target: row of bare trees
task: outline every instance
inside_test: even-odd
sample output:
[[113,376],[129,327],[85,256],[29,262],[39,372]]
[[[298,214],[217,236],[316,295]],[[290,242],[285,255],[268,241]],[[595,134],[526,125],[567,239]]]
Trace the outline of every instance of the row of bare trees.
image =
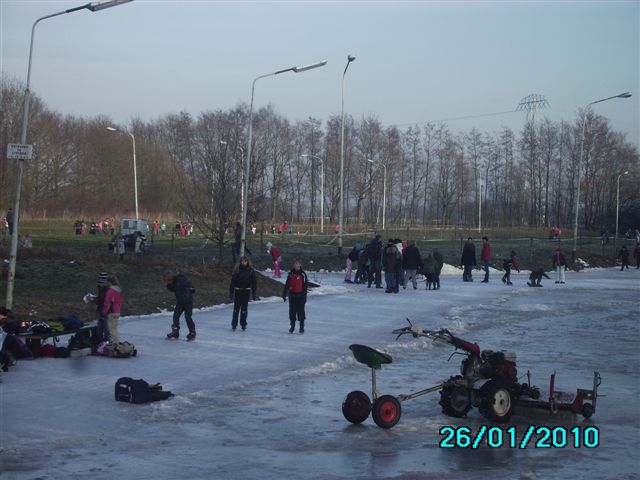
[[[606,118],[583,110],[570,122],[555,122],[548,119],[525,124],[519,133],[507,128],[491,134],[474,129],[464,134],[454,134],[446,124],[428,124],[406,128],[386,127],[372,114],[360,119],[345,118],[345,214],[348,224],[381,224],[384,177],[386,171],[386,223],[406,226],[477,225],[480,203],[484,226],[569,226],[573,224],[583,116],[587,115],[582,171],[580,225],[591,229],[614,228],[618,174],[629,171],[620,188],[621,226],[626,228],[640,224],[640,201],[637,194],[640,175],[638,149],[611,127]],[[202,112],[197,118],[183,112],[148,121],[136,119],[121,130],[130,130],[136,136],[139,203],[141,211],[190,220],[207,229],[211,237],[220,240],[225,222],[239,220],[248,117],[247,104],[238,104],[234,109]],[[133,208],[133,171],[130,139],[105,130],[112,120],[101,116],[90,118],[67,116],[51,110],[36,96],[32,101],[28,143],[34,144],[34,158],[26,163],[23,191],[23,211],[32,215],[65,215],[86,216],[131,212]],[[340,116],[333,116],[324,123],[313,117],[293,123],[270,106],[255,111],[248,208],[250,221],[307,223],[320,221],[320,196],[324,194],[325,222],[335,222],[339,211]],[[6,144],[19,140],[23,86],[18,81],[2,79],[0,203],[4,210],[13,203],[16,165],[5,157]]]

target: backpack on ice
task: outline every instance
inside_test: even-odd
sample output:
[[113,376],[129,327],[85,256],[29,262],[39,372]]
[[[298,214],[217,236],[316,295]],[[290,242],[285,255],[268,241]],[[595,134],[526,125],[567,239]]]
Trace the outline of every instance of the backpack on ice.
[[142,379],[135,380],[129,377],[122,377],[115,383],[115,400],[125,402],[138,404],[167,399],[174,395],[169,391],[163,391],[162,386],[158,383],[150,385]]
[[112,343],[109,344],[104,347],[104,355],[115,358],[128,358],[137,356],[137,351],[132,343],[125,341],[124,342]]

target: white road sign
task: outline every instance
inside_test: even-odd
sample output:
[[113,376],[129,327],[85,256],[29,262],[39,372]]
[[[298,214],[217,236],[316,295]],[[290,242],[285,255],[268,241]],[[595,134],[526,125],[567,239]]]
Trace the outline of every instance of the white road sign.
[[7,149],[7,158],[17,160],[30,160],[32,157],[32,144],[8,144]]

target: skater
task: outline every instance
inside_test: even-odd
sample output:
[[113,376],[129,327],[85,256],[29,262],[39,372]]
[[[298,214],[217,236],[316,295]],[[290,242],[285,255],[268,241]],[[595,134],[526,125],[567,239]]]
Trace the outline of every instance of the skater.
[[549,279],[551,278],[546,274],[542,268],[539,268],[532,271],[529,277],[529,281],[527,283],[528,286],[533,287],[542,287],[541,281],[542,277]]
[[168,290],[174,292],[176,299],[176,303],[173,314],[172,330],[167,336],[168,339],[175,339],[179,338],[180,321],[180,316],[184,313],[187,326],[189,330],[187,337],[187,341],[193,341],[196,337],[195,325],[192,319],[193,297],[195,290],[187,277],[183,274],[179,272],[175,273],[168,271],[165,275],[164,279]]
[[367,250],[367,254],[369,261],[369,269],[368,288],[370,288],[372,283],[375,281],[376,288],[382,288],[381,281],[381,260],[382,248],[381,235],[376,234],[374,239],[369,244]]
[[483,245],[481,255],[481,259],[483,263],[483,269],[485,273],[484,280],[480,283],[488,283],[489,279],[489,262],[491,259],[491,246],[487,236],[482,237]]
[[433,257],[437,263],[436,271],[434,278],[435,289],[438,290],[440,289],[440,276],[444,263],[442,255],[437,249],[433,249]]
[[636,269],[640,269],[640,242],[637,242],[636,246],[634,250],[634,256],[636,259],[637,266]]
[[517,258],[516,253],[513,249],[511,252],[510,258],[503,260],[503,267],[505,272],[502,278],[502,282],[509,286],[513,284],[510,279],[511,271],[512,267],[516,269],[519,273],[520,272],[518,259]]
[[294,333],[296,319],[299,323],[299,333],[304,335],[305,313],[305,305],[307,297],[308,283],[307,275],[302,269],[302,261],[296,260],[291,271],[287,277],[282,296],[284,302],[289,296],[289,315],[290,325],[289,334]]
[[623,245],[618,254],[618,257],[621,261],[621,267],[620,271],[622,271],[626,268],[628,271],[629,267],[629,253],[627,248],[626,245]]
[[423,268],[423,262],[419,251],[416,246],[416,242],[412,240],[407,247],[404,252],[402,260],[402,265],[404,269],[404,275],[403,288],[405,290],[410,279],[412,281],[413,289],[417,290],[417,282],[416,278],[418,270]]
[[367,283],[369,267],[368,263],[367,248],[368,245],[361,248],[358,254],[358,266],[355,277],[355,283],[358,284],[363,283],[361,284]]
[[108,272],[101,272],[98,277],[97,282],[97,296],[92,300],[96,305],[97,315],[98,313],[97,332],[97,343],[109,340],[109,336],[107,320],[107,316],[102,315],[102,309],[104,304],[105,296],[109,287],[107,283],[108,276]]
[[119,282],[116,276],[111,275],[107,277],[107,285],[108,287],[104,298],[104,302],[102,306],[101,315],[107,318],[107,328],[109,341],[113,343],[119,343],[120,339],[118,331],[118,321],[120,316],[122,300],[122,291],[119,285]]
[[468,282],[473,282],[472,274],[472,270],[476,265],[476,257],[475,246],[471,237],[469,237],[463,248],[460,264],[460,267],[464,267],[463,276],[463,281]]
[[556,272],[556,279],[555,284],[565,284],[565,279],[566,259],[564,255],[560,246],[558,246],[554,254],[553,261],[553,267]]
[[274,246],[271,242],[267,242],[266,247],[267,247],[267,251],[271,256],[274,263],[274,278],[281,278],[281,274],[280,263],[282,259],[280,249]]
[[346,283],[352,283],[351,276],[352,278],[352,272],[353,262],[357,262],[359,257],[359,252],[361,244],[358,240],[352,249],[349,253],[346,260],[346,271],[344,281]]
[[402,259],[400,252],[399,252],[393,239],[389,239],[388,243],[384,250],[383,257],[383,261],[385,273],[385,282],[387,287],[384,293],[398,293],[398,285],[397,272]]
[[238,323],[238,316],[240,316],[240,326],[244,332],[247,326],[248,304],[251,295],[252,299],[256,301],[256,277],[255,272],[248,257],[243,255],[234,269],[229,288],[229,299],[234,301],[234,305],[231,325],[232,331],[236,331]]
[[426,279],[426,290],[434,290],[438,289],[436,282],[436,272],[438,268],[438,263],[433,254],[429,254],[424,262],[423,271],[425,275]]

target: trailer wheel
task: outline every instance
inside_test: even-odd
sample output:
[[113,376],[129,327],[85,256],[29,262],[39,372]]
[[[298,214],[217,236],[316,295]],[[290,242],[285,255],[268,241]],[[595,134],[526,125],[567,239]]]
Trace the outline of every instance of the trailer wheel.
[[371,411],[372,405],[370,400],[366,393],[359,391],[351,391],[346,397],[342,405],[342,412],[345,419],[352,423],[357,424],[361,423],[367,419]]
[[593,405],[589,403],[585,403],[582,407],[582,411],[581,412],[584,418],[586,419],[590,418],[593,415],[594,411]]
[[[448,383],[440,392],[440,399],[439,404],[441,405],[443,414],[452,417],[465,417],[471,406],[470,389],[464,386]],[[462,377],[452,377],[452,380],[454,380]]]
[[507,387],[504,382],[497,380],[491,380],[484,385],[480,390],[481,402],[479,408],[480,413],[487,418],[500,423],[507,422],[510,418],[513,412],[514,404],[514,400],[510,391]]
[[374,401],[372,411],[372,416],[374,421],[379,427],[387,429],[392,427],[398,423],[401,415],[401,406],[399,401],[392,395],[383,395]]

